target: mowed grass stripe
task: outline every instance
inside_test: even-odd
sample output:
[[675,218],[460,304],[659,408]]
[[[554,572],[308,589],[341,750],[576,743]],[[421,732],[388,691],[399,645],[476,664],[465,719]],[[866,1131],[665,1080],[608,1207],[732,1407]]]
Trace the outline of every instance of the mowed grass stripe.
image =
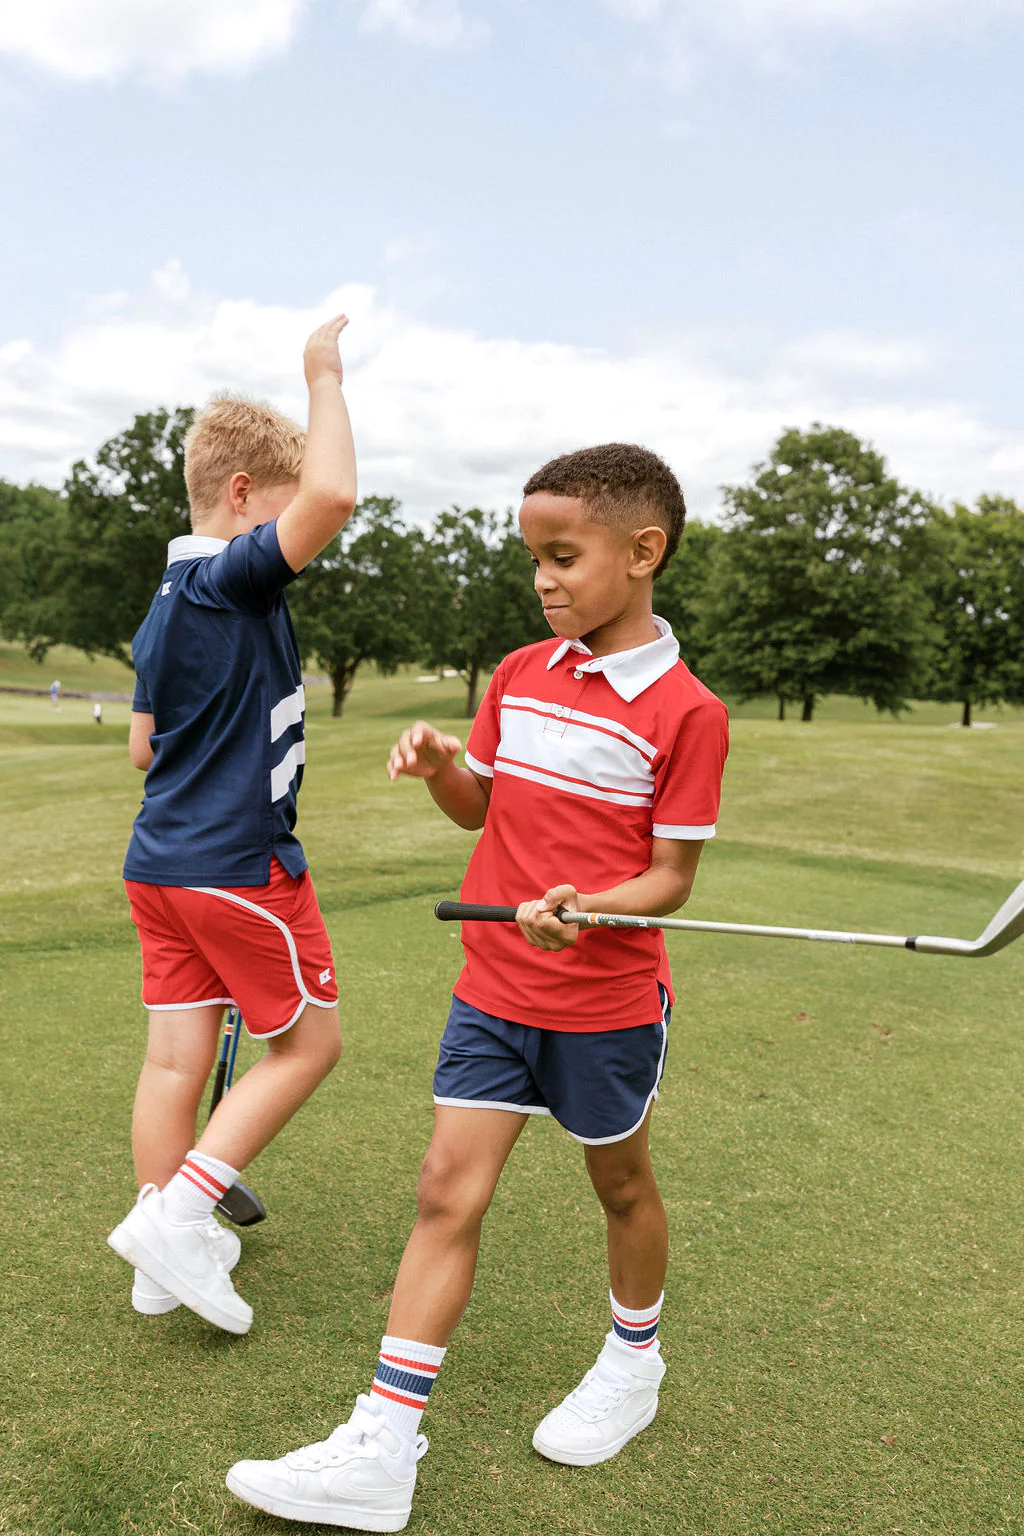
[[[671,1370],[656,1424],[613,1463],[579,1472],[543,1464],[528,1445],[536,1420],[575,1382],[606,1328],[602,1222],[575,1146],[550,1124],[531,1123],[513,1157],[486,1227],[477,1292],[432,1398],[413,1533],[620,1533],[1019,1532],[1023,1250],[1016,1196],[1022,1137],[1019,1004],[1024,951],[983,962],[682,934],[671,940],[679,994],[654,1142],[674,1236],[664,1343]],[[7,1449],[0,1465],[0,1531],[36,1536],[264,1532],[286,1528],[238,1507],[222,1489],[223,1471],[238,1454],[273,1454],[330,1430],[370,1379],[395,1267],[413,1215],[415,1172],[430,1131],[430,1072],[460,954],[456,930],[431,918],[431,898],[455,891],[472,838],[443,826],[418,785],[387,786],[379,753],[429,690],[402,679],[364,684],[345,722],[314,717],[303,825],[342,976],[347,1050],[341,1068],[251,1172],[272,1219],[248,1235],[238,1283],[258,1314],[248,1339],[219,1337],[183,1311],[148,1321],[129,1312],[127,1270],[105,1249],[104,1236],[132,1196],[126,1131],[143,1035],[134,937],[115,878],[139,781],[97,743],[91,782],[84,748],[55,744],[37,804],[3,817],[18,839],[21,815],[68,817],[83,796],[81,880],[65,891],[60,842],[18,845],[43,889],[8,887],[0,911],[11,948],[3,960],[5,1347],[0,1365]],[[875,820],[889,854],[816,853],[799,795],[789,799],[792,837],[758,848],[753,787],[749,805],[707,854],[693,908],[702,915],[975,935],[1006,892],[1007,848],[991,833],[978,870],[927,858],[892,793],[879,793]],[[1006,780],[1002,729],[969,736],[974,786],[1019,835],[1019,793]],[[781,748],[738,730],[731,770],[767,784]],[[865,727],[851,722],[847,756],[868,781],[874,741],[921,734],[915,726]],[[951,771],[948,859],[975,858],[957,815],[961,786]],[[75,755],[68,802],[55,789],[69,749]],[[846,779],[821,815],[843,822]]]

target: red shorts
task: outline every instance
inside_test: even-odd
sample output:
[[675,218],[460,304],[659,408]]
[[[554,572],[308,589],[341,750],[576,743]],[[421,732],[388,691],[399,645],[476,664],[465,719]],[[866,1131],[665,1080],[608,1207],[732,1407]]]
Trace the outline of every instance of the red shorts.
[[338,997],[332,952],[309,871],[293,879],[275,857],[271,864],[271,881],[263,887],[224,888],[163,886],[125,881],[142,949],[144,1007],[154,1010],[177,1010],[218,1004],[238,1006],[250,1035],[269,1038],[290,1028],[307,1004],[327,1008],[336,1005]]

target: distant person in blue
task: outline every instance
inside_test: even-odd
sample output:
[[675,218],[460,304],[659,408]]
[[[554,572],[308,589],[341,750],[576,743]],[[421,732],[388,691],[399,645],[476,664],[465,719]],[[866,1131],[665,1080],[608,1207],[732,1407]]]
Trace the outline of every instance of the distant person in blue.
[[60,710],[61,684],[59,680],[54,680],[51,684],[48,691],[51,703],[51,709],[56,712]]
[[[149,1012],[149,1043],[136,1094],[132,1136],[140,1198],[107,1241],[135,1270],[132,1304],[147,1315],[168,1311],[182,1302],[210,1322],[232,1333],[246,1333],[254,1315],[230,1279],[241,1241],[212,1215],[219,1200],[336,1064],[341,1046],[334,961],[303,850],[293,831],[305,755],[301,663],[283,591],[342,528],[356,504],[356,469],[338,343],[347,318],[340,315],[310,336],[303,359],[309,392],[308,434],[263,403],[219,397],[196,420],[185,441],[185,466],[193,533],[170,541],[167,567],[132,647],[137,677],[129,740],[132,762],[148,774],[123,871],[142,950],[143,1002]],[[197,1142],[197,1116],[227,1004],[239,1007],[250,1034],[268,1041],[268,1051],[223,1100]]]

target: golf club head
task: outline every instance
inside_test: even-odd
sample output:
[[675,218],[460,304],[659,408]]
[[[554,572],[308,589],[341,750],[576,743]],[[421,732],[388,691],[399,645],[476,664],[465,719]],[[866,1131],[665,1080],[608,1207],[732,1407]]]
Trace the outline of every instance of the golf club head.
[[216,1207],[232,1224],[243,1227],[256,1224],[266,1219],[266,1210],[258,1196],[241,1182],[237,1182],[229,1188]]
[[1001,950],[1024,933],[1024,881],[1022,881],[999,909],[978,939],[974,951],[977,956],[983,957]]
[[907,945],[918,952],[984,958],[1000,951],[1024,933],[1024,882],[1021,882],[999,909],[978,938],[974,941],[921,935]]

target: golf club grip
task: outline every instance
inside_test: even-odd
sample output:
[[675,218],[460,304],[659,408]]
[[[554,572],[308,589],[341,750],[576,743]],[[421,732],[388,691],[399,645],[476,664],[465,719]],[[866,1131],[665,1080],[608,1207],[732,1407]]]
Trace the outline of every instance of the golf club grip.
[[502,906],[445,901],[439,901],[434,908],[434,916],[442,921],[472,921],[513,923],[516,919],[517,908],[512,906]]

